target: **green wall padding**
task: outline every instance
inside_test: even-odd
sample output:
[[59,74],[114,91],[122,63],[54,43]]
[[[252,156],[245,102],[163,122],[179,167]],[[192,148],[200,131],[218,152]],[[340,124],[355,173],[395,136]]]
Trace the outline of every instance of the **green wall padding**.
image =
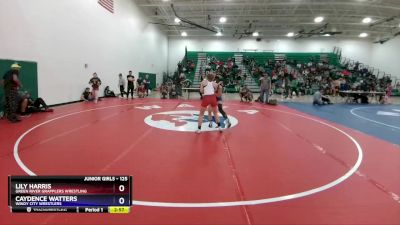
[[[20,73],[19,78],[22,84],[22,88],[19,90],[24,91],[28,91],[32,97],[33,98],[37,98],[38,96],[38,83],[37,64],[36,62],[22,61],[18,60],[0,59],[0,79],[2,80],[5,73],[9,70],[10,70],[10,66],[15,62],[18,62],[22,67],[20,71]],[[2,86],[0,89],[0,111],[3,111],[4,109],[5,100],[4,95],[4,90]]]
[[[156,87],[156,74],[141,72],[139,72],[139,76],[141,79],[145,79],[145,78],[150,80],[150,90],[154,90]],[[148,78],[145,77],[148,76]]]

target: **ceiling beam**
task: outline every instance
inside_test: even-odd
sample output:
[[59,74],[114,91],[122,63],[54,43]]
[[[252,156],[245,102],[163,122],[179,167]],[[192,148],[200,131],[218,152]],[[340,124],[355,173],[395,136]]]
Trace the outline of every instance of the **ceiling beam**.
[[[295,27],[299,25],[313,26],[317,26],[319,25],[312,22],[303,22],[299,21],[295,22],[286,22],[283,24],[279,24],[275,23],[280,21],[274,21],[276,22],[272,22],[258,23],[257,25],[258,27],[262,27],[267,26],[265,27],[272,26],[288,26]],[[378,25],[371,28],[367,25],[366,24],[350,22],[330,22],[329,25],[333,26],[333,25],[354,26],[360,27],[364,27],[364,30],[370,30],[374,28],[392,28],[392,26],[391,25],[383,24]],[[241,27],[246,27],[250,24],[246,22],[242,22],[236,23],[237,22],[228,23],[228,22],[224,24],[224,27],[232,27],[236,26]]]
[[[280,6],[287,7],[291,5],[295,5],[300,4],[296,1],[290,2],[271,2],[267,3],[259,2],[246,1],[242,2],[225,1],[221,2],[220,1],[216,2],[209,2],[203,3],[205,2],[198,0],[200,1],[190,1],[174,2],[174,6],[181,7],[199,6],[204,5],[212,7],[220,7],[218,6],[228,7],[243,6],[243,5],[260,7],[264,6],[271,7],[276,6]],[[400,5],[380,4],[373,4],[366,2],[367,3],[359,2],[349,2],[333,1],[328,4],[336,6],[362,7],[370,8],[389,9],[396,10],[400,10]],[[145,4],[138,4],[138,6],[143,7],[162,7],[170,4],[159,2],[161,3]],[[325,6],[328,2],[316,1],[309,2],[303,3],[310,7],[315,6]]]
[[[289,14],[291,15],[285,14],[256,14],[252,13],[248,14],[235,14],[223,13],[224,15],[226,17],[236,18],[240,17],[259,18],[279,18],[302,17],[309,18],[313,19],[313,15],[308,14],[310,13],[300,14]],[[179,14],[180,17],[187,18],[197,18],[202,19],[207,15],[201,14],[192,13],[190,14]],[[340,12],[344,14],[343,17],[346,18],[360,19],[365,17],[365,14],[356,14],[346,15],[345,16],[346,12]],[[324,14],[322,15],[328,19],[336,19],[338,15],[339,14]],[[153,18],[163,18],[163,15],[151,15],[148,17]],[[382,19],[387,17],[375,16],[371,16],[375,19]],[[213,16],[211,15],[211,18],[218,19],[219,19],[219,16]],[[212,12],[208,13],[206,14],[211,14],[211,13]],[[218,13],[218,14],[222,14],[222,13]],[[350,12],[353,13],[353,11]]]
[[[261,28],[256,30],[260,33],[274,32],[279,33],[286,35],[288,33],[283,31],[285,30],[279,29],[265,29]],[[356,30],[352,29],[342,29],[339,31],[350,33],[358,33],[365,32],[365,30],[361,29]],[[186,32],[203,32],[202,30],[196,29],[185,29]],[[235,29],[226,29],[225,28],[224,33],[232,33],[232,35],[235,31]],[[368,33],[374,33],[379,34],[384,32],[381,31],[368,31]],[[174,31],[176,30],[170,29],[163,29],[163,31],[170,32]],[[294,31],[293,29],[292,31],[296,33],[295,29]],[[288,31],[290,31],[289,29]]]
[[[295,41],[306,39],[318,38],[322,39],[341,39],[345,38],[356,39],[361,39],[357,37],[359,36],[357,35],[353,35],[349,34],[351,35],[341,35],[336,37],[334,36],[327,37],[319,36],[315,36],[308,38],[304,38],[298,39]],[[188,37],[205,37],[219,39],[228,38],[233,39],[237,39],[239,38],[235,38],[231,35],[226,35],[218,37],[208,35],[204,34],[196,35],[188,34]],[[265,35],[261,36],[258,36],[263,39],[273,38],[277,38],[291,40],[296,40],[292,38],[287,38],[286,35]],[[249,37],[251,36],[247,37],[243,37],[242,40],[245,39],[251,39],[255,40],[257,38],[253,37]],[[172,35],[166,35],[169,37],[179,37],[183,38],[179,35],[174,34]],[[371,40],[375,38],[370,36],[366,38],[363,38],[363,40]]]

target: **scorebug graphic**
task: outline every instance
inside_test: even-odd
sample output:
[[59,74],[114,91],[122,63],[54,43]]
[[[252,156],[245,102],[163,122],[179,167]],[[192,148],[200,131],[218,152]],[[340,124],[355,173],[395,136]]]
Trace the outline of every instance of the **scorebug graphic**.
[[129,213],[131,204],[132,180],[132,176],[9,176],[9,205],[11,212],[20,213],[43,213],[47,212],[68,213]]

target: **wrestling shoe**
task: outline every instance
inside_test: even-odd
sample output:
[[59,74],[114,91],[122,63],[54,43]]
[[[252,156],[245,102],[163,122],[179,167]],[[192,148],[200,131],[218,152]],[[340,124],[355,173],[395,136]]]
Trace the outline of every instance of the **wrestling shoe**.
[[227,124],[227,128],[230,128],[232,124],[231,123],[229,119],[229,117],[226,121]]

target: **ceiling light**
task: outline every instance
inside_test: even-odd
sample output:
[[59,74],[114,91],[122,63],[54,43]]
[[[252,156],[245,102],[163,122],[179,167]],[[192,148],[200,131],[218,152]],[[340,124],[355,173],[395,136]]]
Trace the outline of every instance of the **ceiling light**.
[[254,32],[253,31],[252,36],[257,37],[259,36],[259,33],[258,32]]
[[324,34],[323,36],[327,37],[331,36],[331,34]]
[[227,21],[226,17],[222,17],[219,19],[220,23],[225,23]]
[[186,37],[187,35],[187,33],[185,32],[183,32],[182,31],[181,36]]
[[360,32],[359,37],[364,38],[368,36],[368,34],[366,33],[361,33]]
[[294,33],[292,32],[290,32],[286,35],[289,37],[293,37],[294,35]]
[[217,36],[222,36],[222,33],[221,32],[217,32],[216,35]]
[[182,21],[178,18],[176,18],[174,19],[175,23],[180,23]]
[[363,23],[369,23],[373,20],[371,18],[367,17],[363,19],[362,22]]
[[316,17],[314,20],[315,23],[319,23],[323,21],[324,19],[324,17],[318,16],[320,17]]

